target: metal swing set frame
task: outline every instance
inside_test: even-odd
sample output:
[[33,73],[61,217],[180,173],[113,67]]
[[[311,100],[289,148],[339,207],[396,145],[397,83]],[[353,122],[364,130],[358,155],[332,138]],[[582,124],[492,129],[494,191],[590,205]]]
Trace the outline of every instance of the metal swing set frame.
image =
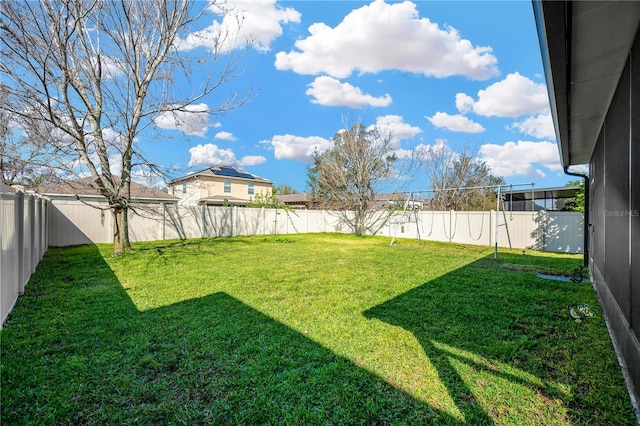
[[[411,207],[416,225],[418,240],[421,240],[418,215],[418,211],[415,197],[424,193],[433,194],[446,191],[485,190],[496,190],[496,202],[494,240],[494,259],[498,258],[498,248],[499,228],[504,225],[506,232],[510,250],[512,249],[511,242],[505,208],[504,210],[503,189],[509,188],[509,195],[512,197],[513,188],[518,187],[530,186],[532,193],[532,210],[534,201],[535,183],[489,185],[472,187],[445,188],[404,192],[407,196],[402,209],[402,218],[406,217],[407,211]],[[394,230],[390,246],[394,244],[400,226],[404,226],[404,221],[396,221]],[[512,198],[509,203],[509,208],[512,213],[513,210]],[[470,236],[474,240],[479,240],[482,235],[482,228],[480,234],[477,239]],[[500,223],[500,212],[502,212],[503,219],[503,223]],[[481,227],[484,226],[484,209],[483,212],[482,223]],[[449,239],[453,238],[453,234],[450,231]],[[433,226],[433,216],[432,218],[432,228]],[[456,219],[456,229],[457,227],[457,217]]]

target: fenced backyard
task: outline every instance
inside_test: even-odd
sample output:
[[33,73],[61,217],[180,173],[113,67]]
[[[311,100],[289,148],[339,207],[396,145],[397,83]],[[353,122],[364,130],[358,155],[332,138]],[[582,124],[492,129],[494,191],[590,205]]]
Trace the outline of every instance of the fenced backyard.
[[[115,258],[111,256],[111,214],[75,201],[49,200],[35,195],[3,190],[0,202],[2,217],[2,319],[7,321],[1,338],[1,423],[161,424],[635,424],[634,413],[594,290],[589,282],[573,283],[546,279],[537,274],[567,276],[582,262],[582,250],[582,215],[562,212],[499,212],[467,212],[398,212],[373,235],[357,237],[332,212],[200,206],[138,205],[130,220],[134,252]],[[595,316],[574,320],[577,305],[588,305]],[[500,248],[498,259],[493,259],[496,231]]]
[[[581,255],[501,250],[497,261],[489,247],[401,239],[391,247],[388,237],[318,234],[244,236],[135,243],[135,251],[113,258],[109,243],[49,249],[10,316],[1,341],[2,424],[521,424],[634,424],[635,417],[593,288],[588,282],[574,283],[539,278],[538,272],[561,275],[581,264]],[[576,322],[566,308],[588,303],[595,315]]]
[[[0,263],[2,300],[0,318],[3,323],[32,272],[48,246],[61,247],[74,245],[113,242],[112,217],[104,204],[91,205],[75,200],[49,199],[3,187],[0,196],[2,210],[0,240],[2,244]],[[395,238],[410,238],[494,247],[498,241],[498,246],[559,252],[580,253],[583,249],[583,219],[581,214],[572,212],[504,212],[496,216],[495,212],[420,211],[416,214],[398,212],[379,229],[369,230],[370,234]],[[250,208],[203,206],[179,206],[172,204],[138,204],[130,215],[130,237],[133,242],[256,235],[281,235],[326,232],[352,232],[333,212],[313,210],[254,209]]]
[[[583,249],[583,217],[581,213],[548,211],[526,212],[501,212],[496,216],[495,212],[432,211],[406,212],[397,211],[381,228],[366,230],[370,234],[381,236],[420,239],[494,247],[496,238],[495,229],[498,224],[498,246],[507,248],[510,242],[513,248],[573,253],[581,253]],[[185,206],[148,204],[136,206],[136,212],[130,215],[130,233],[132,241],[150,241],[195,238],[208,238],[225,236],[270,235],[328,232],[352,232],[334,212],[321,210],[294,210],[209,206]],[[55,201],[51,205],[49,241],[51,246],[63,246],[92,243],[108,243],[112,241],[112,218],[108,211],[96,209],[77,201]]]

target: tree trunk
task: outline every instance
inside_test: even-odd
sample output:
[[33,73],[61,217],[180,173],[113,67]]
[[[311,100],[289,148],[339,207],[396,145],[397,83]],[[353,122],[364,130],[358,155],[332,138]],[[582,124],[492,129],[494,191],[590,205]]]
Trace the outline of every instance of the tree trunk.
[[113,225],[113,240],[114,246],[113,255],[116,256],[125,251],[129,251],[131,249],[128,234],[128,209],[120,207],[112,207]]
[[365,220],[365,216],[362,210],[363,209],[357,208],[355,212],[355,234],[358,235],[364,235],[366,227]]

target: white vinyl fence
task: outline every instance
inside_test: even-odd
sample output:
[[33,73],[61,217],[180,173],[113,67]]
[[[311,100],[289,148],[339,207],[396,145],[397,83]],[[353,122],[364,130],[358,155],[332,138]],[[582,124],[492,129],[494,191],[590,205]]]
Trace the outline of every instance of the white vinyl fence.
[[495,246],[496,240],[496,222],[498,231],[497,242],[499,247],[511,247],[515,249],[531,249],[547,251],[573,253],[582,253],[584,244],[583,233],[583,214],[575,212],[538,211],[534,212],[500,212],[496,215],[496,211],[479,212],[433,211],[419,212],[417,219],[411,214],[407,213],[392,219],[389,225],[391,235],[400,238],[415,238],[464,244]]
[[44,254],[48,245],[47,218],[48,201],[40,196],[16,190],[3,184],[0,188],[0,329],[17,299],[23,292],[26,283]]
[[[0,255],[1,325],[6,319],[48,246],[67,246],[81,244],[113,242],[112,217],[105,204],[92,206],[82,202],[66,200],[51,200],[3,186],[0,192]],[[383,226],[369,233],[389,237],[390,242],[396,238],[431,240],[495,247],[497,227],[497,246],[574,253],[581,253],[583,249],[583,217],[581,213],[566,212],[485,212],[426,211],[420,212],[395,213]],[[142,204],[136,206],[130,217],[130,238],[133,242],[142,241],[251,235],[273,235],[327,232],[352,232],[334,212],[315,210],[296,210],[203,206],[186,207],[173,204]]]
[[[382,236],[441,241],[494,247],[496,240],[496,222],[498,230],[497,237],[498,246],[575,253],[581,253],[583,249],[583,214],[572,212],[499,212],[496,219],[495,211],[482,212],[424,211],[416,214],[398,212],[383,226],[371,233]],[[133,242],[142,241],[248,235],[269,235],[327,232],[352,232],[333,212],[318,210],[297,210],[291,211],[257,208],[202,206],[177,206],[173,204],[149,204],[136,206],[136,212],[130,215],[130,238]],[[54,201],[50,213],[49,246],[60,246],[93,243],[112,243],[112,218],[109,211],[93,208],[77,201]]]

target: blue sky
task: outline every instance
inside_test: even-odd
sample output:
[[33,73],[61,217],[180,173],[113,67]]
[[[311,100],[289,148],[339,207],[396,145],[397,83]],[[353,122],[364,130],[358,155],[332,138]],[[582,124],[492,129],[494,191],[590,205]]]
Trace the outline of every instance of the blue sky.
[[[411,150],[423,146],[444,145],[456,150],[470,144],[478,146],[480,156],[498,176],[513,184],[535,182],[537,188],[563,186],[570,178],[562,173],[552,124],[531,1],[413,1],[266,1],[229,2],[245,17],[238,39],[249,38],[254,42],[242,60],[243,74],[219,89],[221,93],[253,89],[250,102],[222,116],[185,116],[179,126],[171,119],[155,121],[168,141],[141,139],[141,147],[153,161],[166,166],[174,164],[194,171],[225,162],[272,181],[277,185],[285,184],[304,192],[312,152],[329,148],[332,135],[361,115],[364,125],[375,125],[394,135],[397,150]],[[199,37],[183,37],[184,49],[196,49],[223,24],[223,15],[211,15],[201,24]],[[408,189],[428,189],[429,182],[419,174]],[[187,169],[180,169],[172,178],[186,173]],[[216,99],[203,100],[211,107]]]

